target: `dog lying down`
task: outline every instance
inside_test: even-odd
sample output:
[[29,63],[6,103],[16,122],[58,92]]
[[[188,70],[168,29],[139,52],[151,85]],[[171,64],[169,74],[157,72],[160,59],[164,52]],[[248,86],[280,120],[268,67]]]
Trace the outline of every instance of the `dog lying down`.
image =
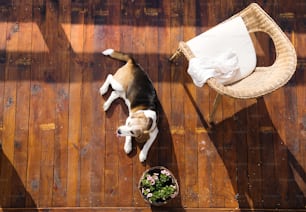
[[125,65],[118,69],[114,75],[109,74],[100,89],[100,94],[103,95],[108,91],[109,85],[113,90],[110,96],[103,105],[104,111],[108,110],[111,104],[115,99],[120,98],[124,99],[129,111],[129,115],[126,121],[125,125],[119,127],[117,131],[117,136],[125,136],[124,150],[128,155],[132,150],[132,137],[134,137],[137,142],[145,142],[145,143],[139,155],[139,159],[142,163],[146,160],[148,152],[151,146],[156,138],[158,133],[157,122],[158,118],[157,109],[157,97],[156,92],[150,80],[147,75],[137,63],[128,55],[111,49],[107,49],[101,53],[112,58],[126,62]]

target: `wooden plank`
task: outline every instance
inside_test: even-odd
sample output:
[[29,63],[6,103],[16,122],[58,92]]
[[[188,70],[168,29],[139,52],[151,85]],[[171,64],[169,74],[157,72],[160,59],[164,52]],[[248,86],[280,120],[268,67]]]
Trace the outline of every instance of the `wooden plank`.
[[235,196],[240,208],[250,208],[248,191],[249,187],[248,178],[248,156],[247,133],[247,100],[235,100],[235,108],[236,112],[235,116],[236,124],[235,136],[235,140],[237,147],[237,154],[236,152],[237,158],[237,188]]
[[[178,42],[171,39],[171,19],[166,17],[171,17],[172,10],[172,6],[169,2],[159,1],[153,9],[159,10],[158,15],[160,20],[164,20],[159,24],[161,25],[156,33],[158,36],[158,41],[157,49],[154,48],[154,52],[152,54],[156,55],[159,51],[160,56],[158,58],[158,67],[156,67],[154,71],[158,74],[156,81],[158,82],[157,92],[161,106],[159,121],[159,130],[160,130],[158,142],[158,156],[154,162],[156,162],[160,165],[167,167],[174,175],[178,181],[181,186],[181,180],[178,161],[179,159],[179,155],[175,154],[175,149],[178,150],[180,145],[178,142],[181,137],[173,135],[171,130],[171,126],[172,102],[172,87],[171,83],[172,79],[171,76],[173,64],[169,63],[168,59],[170,56],[173,46],[178,44]],[[182,207],[181,194],[173,200],[169,201],[166,207]],[[153,61],[152,64],[156,64]],[[181,190],[184,187],[180,187]]]
[[[185,118],[184,116],[185,139],[185,165],[186,179],[185,183],[186,189],[184,194],[186,198],[186,207],[198,207],[199,202],[198,201],[198,165],[197,167],[198,161],[198,144],[197,137],[195,131],[197,124],[196,100],[196,89],[194,84],[190,81],[190,77],[185,74],[183,85],[185,90],[184,105],[184,110]],[[195,25],[196,16],[196,1],[189,1],[184,4],[184,26],[188,26],[184,30],[184,40],[188,40],[191,38],[196,36],[196,31],[194,27],[190,27]],[[190,166],[190,164],[196,164],[193,166]]]
[[[114,206],[118,204],[118,181],[119,177],[118,168],[118,151],[120,151],[117,142],[117,139],[114,133],[114,129],[110,131],[105,131],[106,135],[105,137],[106,143],[105,154],[106,160],[105,167],[104,176],[105,180],[104,191],[104,205],[107,206]],[[114,119],[114,116],[112,116],[112,119]]]
[[4,119],[5,97],[4,99],[5,89],[5,78],[6,68],[9,64],[7,58],[6,48],[7,44],[7,36],[6,36],[9,29],[8,26],[7,18],[9,17],[9,12],[8,7],[5,7],[0,13],[0,18],[1,20],[0,25],[0,29],[3,33],[0,36],[0,53],[1,57],[0,70],[0,197],[0,205],[4,205],[7,204],[7,200],[4,198],[6,194],[6,186],[7,172],[6,167],[8,167],[7,163],[9,163],[6,156],[4,154],[2,148],[3,141],[4,123],[3,124]]
[[287,193],[289,189],[288,186],[289,169],[288,162],[288,151],[284,137],[285,133],[286,125],[282,120],[284,111],[283,112],[284,103],[283,98],[284,100],[284,95],[283,88],[274,92],[268,98],[266,97],[265,99],[267,107],[275,128],[275,131],[273,135],[274,150],[275,164],[276,168],[275,169],[275,173],[278,179],[283,179],[279,181],[278,190],[280,201],[279,199],[280,204],[279,207],[284,208],[289,208],[288,202]]
[[81,120],[82,132],[81,136],[80,151],[80,206],[83,207],[87,206],[91,206],[92,202],[92,197],[91,188],[92,180],[95,180],[95,175],[93,171],[94,167],[92,167],[92,159],[91,157],[94,153],[94,144],[92,138],[92,126],[96,123],[93,123],[94,112],[93,107],[93,95],[91,85],[92,79],[93,81],[92,70],[93,58],[92,58],[94,47],[93,48],[94,27],[93,10],[91,9],[93,1],[88,1],[83,4],[85,20],[84,21],[83,57],[81,62],[83,75],[82,80],[82,85]]
[[[40,208],[36,209],[22,208],[10,208],[0,209],[0,212],[21,212],[19,211],[26,212],[42,212],[47,210],[51,212],[73,212],[71,211],[80,212],[111,212],[116,211],[131,212],[137,210],[135,211],[144,212],[148,212],[152,211],[152,208],[148,207],[90,207],[78,208],[65,207],[61,208]],[[178,208],[172,207],[171,210],[179,212],[187,211],[188,212],[196,212],[200,211],[209,212],[237,212],[244,211],[248,212],[253,211],[258,212],[263,210],[261,209],[244,209],[234,208],[236,209],[230,208]],[[299,212],[306,211],[303,209],[277,209],[277,211],[284,212]],[[169,211],[169,209],[164,207],[158,207],[158,211]],[[275,209],[265,209],[265,211],[270,212],[275,211]],[[155,207],[154,210],[156,210]]]
[[[131,12],[132,12],[131,16],[133,17],[131,24],[138,27],[133,27],[132,32],[133,41],[132,39],[133,50],[133,54],[138,63],[144,68],[144,70],[148,71],[148,68],[145,55],[146,51],[146,39],[148,35],[144,32],[144,27],[146,24],[146,18],[144,14],[145,0],[141,0],[134,3],[133,7],[129,7]],[[135,206],[146,206],[146,204],[139,193],[138,186],[139,179],[142,175],[142,174],[146,169],[146,163],[148,162],[142,163],[139,160],[139,155],[142,145],[136,145],[137,149],[136,154],[133,158],[133,180],[134,178],[133,187],[133,201]],[[136,17],[133,15],[135,13]],[[133,39],[136,38],[138,39]]]
[[[185,192],[186,202],[187,207],[198,207],[198,189],[199,191],[198,184],[198,142],[197,137],[195,133],[196,125],[196,112],[191,100],[195,98],[195,89],[191,83],[185,86],[186,93],[190,97],[185,97],[184,105],[185,123],[185,138],[184,136],[185,143],[185,147],[184,151],[185,157],[185,164],[186,180],[185,184],[186,188]],[[194,166],[190,166],[190,164],[195,164]]]
[[[123,102],[119,101],[115,101],[109,109],[105,114],[105,126],[104,124],[105,132],[105,152],[104,177],[105,181],[104,186],[104,206],[117,206],[119,203],[119,172],[118,168],[119,162],[119,156],[118,152],[123,150],[122,140],[117,138],[116,133],[118,126],[123,123],[119,122],[119,116],[121,108]],[[105,26],[105,36],[103,40],[104,44],[102,50],[109,48],[120,50],[120,29],[116,25],[112,25],[112,23],[120,23],[120,16],[117,14],[120,14],[119,9],[120,11],[119,3],[111,4],[111,1],[106,2],[111,5],[110,10],[110,16],[105,17],[107,28]],[[105,57],[103,59],[102,74],[103,83],[109,73],[113,74],[119,67],[123,65],[122,63]],[[102,98],[108,99],[108,95]]]
[[[184,93],[184,89],[182,83],[186,65],[186,63],[183,63],[184,59],[182,56],[175,61],[175,64],[172,64],[170,68],[171,75],[170,82],[170,87],[171,91],[170,95],[171,103],[171,110],[169,118],[169,122],[171,133],[172,138],[173,146],[172,154],[176,156],[177,170],[172,171],[176,171],[179,184],[180,188],[180,193],[176,200],[181,207],[186,206],[185,193],[186,188],[185,183],[186,174],[185,173],[185,160],[184,153],[185,147],[184,138],[185,134],[184,125],[184,116],[181,114],[184,114],[184,97],[181,95]],[[179,41],[183,40],[183,21],[182,12],[184,6],[182,1],[170,1],[170,12],[169,16],[170,22],[169,26],[170,30],[169,35],[170,39],[169,46],[170,50],[174,52],[178,47]],[[165,151],[158,155],[167,154]],[[178,68],[183,67],[185,68]]]
[[32,32],[32,43],[31,48],[33,61],[31,69],[31,82],[30,103],[29,126],[28,158],[27,173],[27,189],[31,196],[26,199],[26,207],[35,207],[33,200],[39,204],[40,188],[40,178],[41,156],[41,147],[40,132],[39,125],[41,124],[40,115],[42,113],[41,100],[44,95],[42,81],[43,81],[42,74],[44,65],[44,55],[48,48],[45,43],[43,39],[40,39],[45,32],[43,26],[44,13],[43,15],[40,11],[45,9],[45,4],[42,2],[35,2],[35,5],[33,2],[33,29],[38,29]]
[[246,194],[249,198],[249,207],[254,208],[262,208],[262,178],[259,176],[262,176],[262,170],[260,165],[261,161],[261,157],[260,153],[262,148],[259,142],[260,141],[259,136],[259,123],[258,104],[257,104],[247,109],[247,134],[248,156],[248,160],[247,158],[248,164],[247,168],[248,170],[248,191]]
[[[199,207],[201,208],[205,207],[206,208],[210,206],[211,192],[211,172],[213,172],[210,160],[211,153],[215,151],[213,143],[209,135],[211,129],[209,129],[206,118],[207,111],[209,112],[210,103],[209,102],[209,87],[205,86],[201,88],[197,88],[196,92],[197,94],[197,114],[198,112],[197,126],[196,130],[198,143],[198,173],[199,183],[198,181],[199,189],[198,193],[199,199]],[[201,11],[205,11],[203,7],[201,7]],[[200,30],[196,30],[200,33]]]
[[31,42],[32,30],[32,23],[28,23],[32,21],[32,1],[25,1],[23,5],[18,5],[18,19],[24,21],[22,22],[19,21],[19,28],[18,33],[23,35],[18,37],[18,48],[21,53],[19,53],[14,65],[17,66],[17,74],[15,79],[17,83],[16,90],[16,123],[14,145],[15,145],[14,156],[14,164],[15,170],[13,173],[12,179],[11,206],[14,207],[25,207],[25,203],[27,194],[24,184],[26,181],[27,170],[28,146],[29,113],[30,91],[30,80],[31,64],[32,60],[31,56],[31,52],[25,52],[24,50],[31,46]]
[[5,7],[4,9],[0,11],[0,21],[1,19],[0,25],[0,29],[3,33],[0,36],[0,83],[0,135],[1,145],[2,143],[3,124],[4,96],[5,74],[5,70],[7,62],[6,57],[7,34],[8,26],[7,28],[8,21],[7,23],[8,11],[8,7]]
[[70,48],[69,50],[70,42],[70,35],[71,25],[66,23],[71,23],[71,3],[68,1],[64,1],[56,8],[59,12],[57,28],[58,36],[56,40],[57,43],[56,48],[56,52],[57,56],[55,62],[57,63],[58,69],[54,74],[56,78],[59,81],[56,86],[55,124],[56,128],[55,129],[54,162],[54,174],[52,200],[52,206],[55,207],[63,206],[67,205],[67,180],[68,172],[67,174],[68,162],[68,152],[69,108],[69,81],[70,59]]
[[[18,18],[18,11],[21,7],[16,7],[10,11],[8,18],[7,30],[6,43],[6,58],[7,62],[4,70],[3,105],[2,135],[1,150],[3,160],[1,162],[1,179],[2,183],[0,202],[2,207],[10,207],[11,205],[12,196],[15,186],[14,182],[12,180],[12,176],[16,175],[16,172],[13,166],[14,158],[15,144],[14,146],[16,125],[15,121],[16,115],[16,104],[17,97],[16,92],[17,88],[17,84],[16,80],[18,75],[18,67],[13,63],[18,59],[16,54],[14,54],[14,51],[18,52],[19,26],[17,22]],[[9,48],[12,51],[8,51]]]
[[[82,71],[81,62],[83,58],[82,51],[83,51],[84,31],[84,13],[82,13],[83,7],[76,3],[71,5],[71,23],[68,22],[67,24],[71,24],[70,30],[70,43],[73,48],[70,58],[70,70],[69,74],[70,78],[69,89],[69,120],[68,143],[68,156],[67,179],[67,206],[75,207],[80,205],[80,150],[81,150],[80,146],[82,129],[81,122],[81,115],[82,85]],[[77,24],[72,24],[73,23],[79,23]]]
[[223,156],[224,158],[223,149],[223,132],[222,134],[223,127],[222,122],[221,122],[213,128],[210,136],[212,141],[214,145],[215,150],[210,156],[211,165],[213,170],[214,170],[211,174],[211,202],[210,207],[218,207],[216,206],[224,207],[225,203],[224,188],[224,179],[226,175],[226,168],[224,163],[223,162]]
[[[146,21],[146,25],[144,27],[144,32],[146,37],[145,39],[151,41],[146,43],[145,48],[145,54],[146,58],[145,59],[146,67],[144,71],[146,72],[151,80],[156,91],[160,102],[161,101],[160,96],[160,89],[162,86],[159,79],[159,70],[162,69],[158,55],[158,52],[161,52],[164,46],[159,46],[160,36],[166,38],[158,32],[160,32],[156,25],[158,22],[160,13],[158,13],[161,2],[160,0],[155,0],[153,1],[145,0],[143,9],[144,11],[143,17]],[[158,164],[159,157],[158,156],[158,148],[160,144],[160,140],[162,142],[169,138],[162,136],[166,134],[160,131],[158,136],[151,147],[148,153],[147,164],[147,168]],[[159,126],[163,125],[162,123],[164,118],[163,112],[160,112],[159,119]],[[165,160],[164,165],[166,166],[168,165]],[[161,129],[164,127],[160,127]]]
[[274,129],[269,116],[267,110],[263,101],[259,101],[258,107],[259,119],[260,119],[259,126],[259,140],[261,148],[261,160],[258,166],[260,166],[262,170],[262,176],[256,176],[262,180],[262,200],[264,208],[279,207],[281,203],[280,194],[279,195],[278,177],[276,174],[276,161],[279,156],[280,151],[277,154],[274,152],[276,147],[280,144],[277,140],[272,138],[276,135],[274,135]]
[[[306,45],[306,37],[305,33],[300,33],[296,36],[297,32],[303,31],[304,28],[300,20],[298,22],[296,31],[292,32],[291,36],[291,40],[295,45],[297,52],[299,58],[301,58],[296,71],[296,83],[295,88],[296,86],[297,104],[297,130],[296,134],[297,140],[295,141],[299,143],[300,153],[301,157],[297,161],[295,170],[295,177],[297,184],[301,191],[299,198],[306,196],[306,185],[305,180],[303,182],[303,178],[305,179],[305,171],[303,172],[300,168],[303,167],[304,171],[305,170],[306,164],[306,147],[305,143],[306,137],[306,89],[305,90],[306,74],[305,72],[306,68],[306,56],[305,52],[302,47]],[[299,12],[303,9],[299,6],[303,6],[304,3],[301,2],[296,8]],[[305,15],[304,18],[305,21]]]
[[231,117],[226,119],[223,123],[223,161],[226,168],[226,172],[224,178],[224,187],[225,207],[232,208],[238,207],[235,197],[237,189],[237,180],[236,182],[237,174],[237,145],[236,141],[235,132],[237,130],[235,121],[235,117],[233,115],[235,112],[235,99],[231,98],[223,98],[223,117]]
[[[40,197],[39,204],[45,206],[52,206],[52,195],[53,187],[49,185],[54,183],[54,164],[55,132],[55,128],[60,127],[55,125],[56,115],[56,99],[57,95],[56,86],[58,82],[58,78],[56,78],[56,74],[60,68],[61,68],[57,62],[60,58],[60,49],[58,49],[57,42],[58,42],[57,38],[59,27],[53,27],[59,25],[59,2],[46,2],[46,12],[45,16],[46,20],[44,27],[45,27],[45,32],[44,36],[48,46],[49,52],[48,54],[44,54],[44,67],[43,72],[44,76],[42,78],[43,82],[42,87],[44,94],[41,103],[44,106],[41,109],[42,114],[40,118],[41,123],[40,128],[40,140],[42,144],[41,148],[41,164],[40,189]],[[50,124],[54,124],[55,127],[46,128],[42,127]]]
[[[301,189],[306,186],[299,187],[298,185],[305,185],[305,181],[302,180],[301,177],[304,174],[297,170],[300,165],[298,164],[303,161],[304,152],[301,151],[302,146],[298,138],[299,136],[297,132],[299,131],[298,112],[298,98],[301,98],[298,95],[296,85],[296,78],[294,75],[284,88],[284,93],[285,111],[283,119],[284,125],[286,125],[285,129],[285,140],[288,150],[288,164],[291,164],[291,171],[289,167],[288,180],[288,188],[291,188],[289,192],[289,207],[294,207],[301,208],[305,203],[304,194]],[[294,173],[289,173],[292,171]]]
[[199,201],[199,208],[208,207],[210,207],[211,191],[211,174],[209,173],[213,172],[210,160],[211,153],[215,151],[215,149],[211,140],[207,134],[207,131],[203,130],[200,127],[197,135],[198,143],[199,141],[198,148],[198,175],[199,183],[198,181],[199,189],[198,193]]
[[[158,98],[158,112],[159,116],[158,123],[159,134],[151,149],[152,149],[148,161],[151,166],[161,165],[172,171],[179,182],[180,180],[178,174],[176,155],[173,154],[174,150],[173,138],[172,138],[169,120],[171,113],[171,82],[171,71],[170,63],[167,63],[167,53],[171,52],[170,45],[170,19],[164,18],[170,16],[171,10],[171,5],[167,2],[157,1],[151,2],[146,0],[145,14],[150,21],[148,25],[152,28],[148,34],[148,40],[151,36],[153,41],[148,49],[150,53],[149,61],[150,65],[149,67],[151,71],[150,75],[154,82],[154,86],[157,92]],[[168,206],[172,207],[178,203],[179,197],[177,196],[176,201],[171,200]]]
[[[134,204],[134,195],[138,195],[138,193],[134,193],[134,187],[137,182],[133,177],[133,162],[132,157],[138,157],[132,151],[131,155],[126,155],[123,148],[124,146],[124,138],[120,138],[115,142],[119,142],[118,151],[119,158],[118,167],[118,172],[119,178],[118,183],[119,191],[120,206],[129,206]],[[116,22],[119,21],[120,26],[120,50],[125,53],[132,54],[133,50],[133,46],[132,42],[133,38],[133,28],[134,26],[130,24],[132,18],[130,14],[122,14],[119,20],[115,19]],[[128,109],[125,104],[124,106],[120,108],[119,115],[119,123],[124,124],[128,115]],[[116,7],[115,11],[118,11],[120,7],[124,10],[126,10],[129,3],[126,1],[122,2],[116,2]],[[133,150],[134,152],[136,143],[133,143]]]
[[105,48],[105,44],[103,41],[103,24],[98,20],[97,11],[104,11],[104,8],[107,12],[107,2],[103,3],[98,1],[94,1],[93,14],[94,19],[93,22],[94,26],[93,47],[93,65],[91,87],[91,92],[93,97],[92,102],[93,101],[92,109],[94,113],[92,116],[92,121],[93,121],[91,133],[92,133],[92,142],[94,146],[93,151],[91,163],[92,168],[91,187],[91,205],[95,206],[99,206],[103,205],[104,201],[104,184],[105,180],[104,178],[105,156],[105,132],[104,128],[105,124],[105,114],[103,110],[103,102],[98,91],[102,84],[102,80],[104,76],[103,72],[101,69],[103,61],[101,60],[102,56],[101,51]]
[[[221,96],[221,100],[217,108],[216,113],[213,120],[216,125],[212,129],[210,136],[211,139],[215,148],[215,150],[210,156],[212,170],[216,170],[212,172],[211,181],[211,192],[210,207],[225,207],[224,187],[224,183],[223,179],[225,178],[225,173],[226,169],[222,160],[224,156],[223,153],[223,120],[224,122],[223,115],[223,102]],[[208,5],[208,13],[213,14],[208,17],[208,22],[214,26],[220,22],[220,11],[221,1],[211,1]],[[217,95],[217,93],[212,89],[210,89],[209,94],[209,100],[210,106],[209,113],[213,112],[213,104]]]

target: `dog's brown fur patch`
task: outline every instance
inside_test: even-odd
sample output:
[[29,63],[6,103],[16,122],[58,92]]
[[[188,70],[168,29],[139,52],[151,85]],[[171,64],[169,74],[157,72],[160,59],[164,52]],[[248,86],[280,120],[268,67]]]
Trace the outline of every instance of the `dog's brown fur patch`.
[[135,137],[135,141],[138,143],[145,143],[150,137],[149,133],[147,132],[148,133],[144,133],[140,136],[139,137]]
[[134,78],[133,69],[134,68],[130,67],[135,65],[131,63],[133,62],[131,61],[130,61],[127,63],[116,71],[116,72],[113,76],[115,80],[119,82],[123,87],[125,91],[127,90],[129,85],[130,85]]

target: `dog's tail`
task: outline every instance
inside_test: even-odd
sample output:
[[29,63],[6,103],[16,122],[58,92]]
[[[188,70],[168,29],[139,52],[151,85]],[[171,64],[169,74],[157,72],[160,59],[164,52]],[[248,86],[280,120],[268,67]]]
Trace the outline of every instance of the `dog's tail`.
[[116,51],[113,49],[107,49],[103,51],[102,54],[106,56],[110,56],[112,58],[123,61],[127,62],[131,61],[132,63],[133,59],[134,58],[132,58],[128,55],[121,52]]

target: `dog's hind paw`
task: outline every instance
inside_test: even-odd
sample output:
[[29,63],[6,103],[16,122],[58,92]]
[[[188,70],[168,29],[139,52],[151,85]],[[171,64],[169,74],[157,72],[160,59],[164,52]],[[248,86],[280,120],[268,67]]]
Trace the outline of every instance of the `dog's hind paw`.
[[103,109],[105,112],[109,109],[110,105],[106,103],[103,104]]
[[144,162],[146,160],[147,156],[147,154],[145,154],[142,150],[139,155],[139,160],[140,162]]
[[100,96],[101,95],[102,96],[107,92],[108,88],[109,87],[103,86],[99,89]]
[[103,51],[102,54],[106,56],[110,55],[115,51],[112,49],[107,49]]

